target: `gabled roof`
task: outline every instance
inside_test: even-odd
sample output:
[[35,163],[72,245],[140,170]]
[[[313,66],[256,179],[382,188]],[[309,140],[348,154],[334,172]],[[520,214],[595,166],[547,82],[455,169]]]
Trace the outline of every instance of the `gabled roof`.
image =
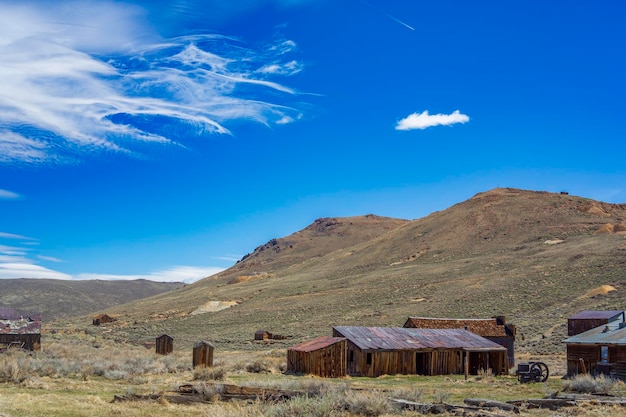
[[415,317],[409,317],[403,327],[442,329],[465,329],[484,337],[500,337],[515,336],[515,328],[513,325],[499,324],[498,318],[478,319],[439,318]]
[[336,337],[323,336],[307,341],[301,343],[290,347],[287,349],[291,350],[303,352],[310,352],[330,346],[338,342],[346,340],[346,338],[342,337]]
[[569,337],[562,342],[568,344],[593,345],[626,345],[626,328],[621,320],[617,321],[611,321],[607,324],[599,326],[579,334]]
[[365,327],[343,326],[334,326],[335,333],[345,337],[362,350],[412,350],[435,349],[439,348],[458,349],[469,351],[498,351],[505,350],[507,348],[464,329],[436,329],[402,328]]
[[577,313],[570,317],[569,318],[570,320],[575,319],[605,319],[611,321],[611,319],[618,319],[620,315],[624,316],[624,310],[586,310]]

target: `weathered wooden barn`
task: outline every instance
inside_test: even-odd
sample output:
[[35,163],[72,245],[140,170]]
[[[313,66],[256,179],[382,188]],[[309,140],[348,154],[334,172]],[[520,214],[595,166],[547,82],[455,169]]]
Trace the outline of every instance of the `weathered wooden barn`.
[[106,314],[98,314],[93,318],[92,323],[94,325],[99,325],[116,321],[116,319]]
[[192,360],[193,368],[200,367],[209,367],[213,366],[214,349],[214,345],[206,341],[200,341],[195,344],[193,348],[193,356]]
[[0,307],[0,349],[5,349],[15,347],[31,351],[38,350],[41,348],[41,315],[25,315],[18,313],[15,309],[8,307]]
[[309,374],[324,377],[341,377],[346,376],[347,368],[346,358],[347,346],[347,342],[345,338],[341,337],[333,337],[324,336],[292,346],[287,349],[287,372],[298,374]]
[[169,354],[173,352],[173,345],[174,339],[170,336],[166,334],[162,334],[156,338],[156,353],[158,354],[165,355]]
[[397,374],[442,375],[449,374],[477,374],[479,370],[490,370],[496,375],[508,374],[507,351],[505,347],[464,329],[431,329],[334,326],[333,337],[345,337],[347,341],[347,375],[374,377],[386,374],[392,375]]
[[586,310],[577,313],[574,315],[568,318],[568,336],[573,336],[614,321],[625,321],[624,310],[610,310],[604,311],[590,310]]
[[565,339],[567,354],[567,373],[569,377],[581,373],[588,373],[592,375],[604,374],[616,378],[626,380],[626,323],[622,320],[613,320],[607,323]]
[[506,322],[506,317],[501,316],[484,319],[468,319],[444,318],[409,317],[403,327],[408,328],[454,329],[457,328],[464,329],[497,343],[507,349],[508,364],[509,368],[515,367],[515,347],[516,329],[515,325]]

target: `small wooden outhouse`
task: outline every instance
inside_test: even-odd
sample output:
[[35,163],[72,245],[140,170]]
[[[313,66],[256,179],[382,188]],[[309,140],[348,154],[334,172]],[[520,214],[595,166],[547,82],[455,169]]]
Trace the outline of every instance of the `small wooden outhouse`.
[[158,354],[165,355],[169,354],[173,352],[173,343],[174,339],[170,336],[166,334],[162,334],[156,338],[156,353]]
[[199,341],[194,345],[193,350],[193,367],[209,367],[213,366],[214,346],[210,343],[206,341]]

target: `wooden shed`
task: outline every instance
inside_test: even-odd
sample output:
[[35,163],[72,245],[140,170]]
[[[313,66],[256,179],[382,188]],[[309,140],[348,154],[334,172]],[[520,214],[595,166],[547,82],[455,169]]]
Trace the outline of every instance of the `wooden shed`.
[[259,330],[257,331],[256,331],[254,336],[254,340],[268,340],[272,338],[272,334],[270,332],[263,330]]
[[41,315],[22,315],[12,308],[2,307],[0,310],[0,350],[2,350],[14,347],[32,351],[41,349]]
[[173,352],[173,345],[174,339],[170,336],[166,334],[162,334],[156,338],[156,353],[158,354],[165,355],[169,354]]
[[341,377],[346,376],[347,367],[346,361],[347,343],[346,339],[342,337],[333,337],[323,336],[315,339],[292,346],[287,349],[287,372],[298,374],[309,374],[324,377]]
[[98,314],[93,318],[92,323],[94,325],[99,325],[116,321],[116,319],[106,314]]
[[192,362],[194,368],[199,367],[209,367],[213,366],[214,349],[214,345],[206,341],[200,341],[195,344],[193,348],[193,358]]
[[408,328],[454,329],[458,328],[468,330],[473,333],[499,344],[507,349],[508,367],[511,368],[515,366],[515,350],[516,326],[512,324],[506,323],[506,316],[498,316],[485,319],[468,319],[444,318],[409,317],[403,327]]
[[626,322],[614,320],[608,323],[575,335],[564,340],[567,352],[567,376],[573,376],[580,373],[588,373],[592,375],[604,374],[611,377],[626,380]]
[[508,365],[506,357],[506,348],[464,329],[427,329],[336,326],[332,328],[334,337],[345,337],[347,341],[347,375],[358,376],[377,377],[381,375],[409,374],[432,375],[461,374],[477,374],[479,370],[490,369],[496,375],[508,374]]
[[624,310],[608,310],[604,311],[590,310],[586,310],[577,313],[574,315],[568,318],[568,336],[573,336],[614,321],[625,321]]

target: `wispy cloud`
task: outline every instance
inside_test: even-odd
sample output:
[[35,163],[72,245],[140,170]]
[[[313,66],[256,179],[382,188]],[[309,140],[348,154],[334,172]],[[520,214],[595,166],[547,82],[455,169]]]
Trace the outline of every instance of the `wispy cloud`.
[[64,261],[58,258],[49,256],[41,255],[37,255],[37,258],[41,260],[51,262],[60,263],[64,262]]
[[23,240],[28,240],[32,241],[36,239],[21,235],[17,234],[10,233],[4,232],[0,232],[0,238],[10,239]]
[[43,278],[69,280],[72,279],[72,276],[61,272],[56,271],[34,264],[27,262],[6,262],[4,263],[0,262],[0,279],[32,278]]
[[14,192],[8,190],[0,189],[0,200],[5,199],[10,199],[8,200],[14,199],[18,199],[22,197],[18,194]]
[[[275,75],[290,76],[302,70],[302,64],[288,56],[297,47],[292,40],[281,39],[260,50],[247,49],[239,40],[217,35],[193,35],[160,40],[146,20],[142,9],[117,2],[75,2],[59,1],[36,7],[36,1],[4,5],[0,20],[0,115],[0,163],[47,163],[74,160],[87,152],[143,152],[149,144],[176,144],[191,136],[200,137],[211,133],[228,134],[227,124],[233,120],[249,120],[268,125],[300,119],[300,111],[289,103],[297,92],[268,78]],[[162,125],[176,125],[178,134],[170,134]]]
[[461,113],[457,110],[450,114],[438,114],[430,115],[427,109],[421,113],[414,113],[397,122],[395,129],[398,130],[405,130],[424,129],[435,126],[444,125],[450,125],[460,123],[465,123],[470,120],[469,116]]
[[123,275],[105,274],[94,274],[86,273],[77,275],[76,279],[82,280],[89,279],[112,280],[128,280],[143,279],[161,282],[180,282],[191,283],[206,277],[222,272],[225,268],[215,267],[175,266],[167,269],[146,274]]

